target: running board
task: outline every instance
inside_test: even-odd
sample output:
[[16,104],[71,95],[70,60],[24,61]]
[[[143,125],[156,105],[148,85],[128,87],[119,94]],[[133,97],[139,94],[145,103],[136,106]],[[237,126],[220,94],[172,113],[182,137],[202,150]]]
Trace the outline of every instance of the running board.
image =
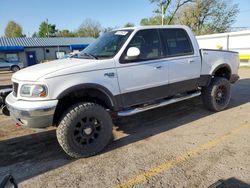
[[152,104],[153,105],[148,105],[144,107],[140,107],[124,111],[122,111],[118,112],[118,116],[128,116],[132,115],[149,110],[154,109],[160,107],[161,107],[174,103],[188,99],[199,96],[200,94],[201,96],[201,92],[199,91],[191,94],[176,98],[166,100],[160,103]]

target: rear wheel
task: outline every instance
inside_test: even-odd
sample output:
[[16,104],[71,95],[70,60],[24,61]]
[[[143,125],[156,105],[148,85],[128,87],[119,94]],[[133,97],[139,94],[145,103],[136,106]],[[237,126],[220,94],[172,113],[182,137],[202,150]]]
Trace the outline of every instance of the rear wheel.
[[11,69],[12,72],[16,72],[20,70],[20,67],[16,66],[12,66]]
[[110,116],[106,110],[102,107],[96,104],[92,103],[80,103],[75,105],[68,110],[63,118],[60,123],[57,129],[57,138],[59,143],[65,152],[70,156],[74,158],[86,157],[94,155],[104,149],[109,142],[112,136],[112,121]]
[[215,77],[212,81],[208,87],[204,87],[202,90],[202,99],[205,106],[207,108],[212,111],[220,111],[225,109],[228,105],[230,101],[231,97],[231,85],[229,81],[225,78],[219,77]]

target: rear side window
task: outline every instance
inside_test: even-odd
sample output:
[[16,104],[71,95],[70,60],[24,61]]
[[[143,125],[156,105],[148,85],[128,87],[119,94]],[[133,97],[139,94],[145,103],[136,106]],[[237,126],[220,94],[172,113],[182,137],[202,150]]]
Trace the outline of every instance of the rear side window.
[[166,50],[167,56],[175,56],[190,55],[194,53],[193,51],[193,47],[189,37],[185,30],[181,29],[162,29],[161,32],[162,37],[166,47]]
[[[124,52],[122,59],[122,62],[133,62],[149,60],[157,59],[161,57],[162,57],[162,51],[160,39],[159,34],[157,29],[151,29],[149,30],[141,30],[137,32],[128,45],[125,51]],[[126,60],[124,59],[126,55],[127,51],[130,47],[137,47],[140,51],[140,55],[137,59],[132,61]]]

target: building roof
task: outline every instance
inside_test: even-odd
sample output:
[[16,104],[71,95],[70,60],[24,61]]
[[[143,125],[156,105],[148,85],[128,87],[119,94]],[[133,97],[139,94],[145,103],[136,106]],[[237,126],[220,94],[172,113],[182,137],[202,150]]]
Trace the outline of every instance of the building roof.
[[67,38],[60,37],[50,38],[24,38],[26,37],[20,38],[14,38],[0,37],[0,47],[16,46],[27,47],[43,47],[62,46],[77,45],[88,44],[92,43],[95,39],[93,38],[84,37],[79,37],[73,38],[75,37]]

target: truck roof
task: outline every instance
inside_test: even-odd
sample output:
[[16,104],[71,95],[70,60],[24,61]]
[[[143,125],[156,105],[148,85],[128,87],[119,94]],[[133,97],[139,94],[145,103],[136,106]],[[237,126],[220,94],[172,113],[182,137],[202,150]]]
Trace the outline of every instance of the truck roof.
[[155,29],[170,28],[181,28],[186,30],[191,28],[187,27],[189,26],[181,25],[163,25],[165,26],[157,25],[151,25],[147,26],[141,26],[131,27],[127,27],[116,29],[113,31],[120,30],[136,30],[151,29]]

